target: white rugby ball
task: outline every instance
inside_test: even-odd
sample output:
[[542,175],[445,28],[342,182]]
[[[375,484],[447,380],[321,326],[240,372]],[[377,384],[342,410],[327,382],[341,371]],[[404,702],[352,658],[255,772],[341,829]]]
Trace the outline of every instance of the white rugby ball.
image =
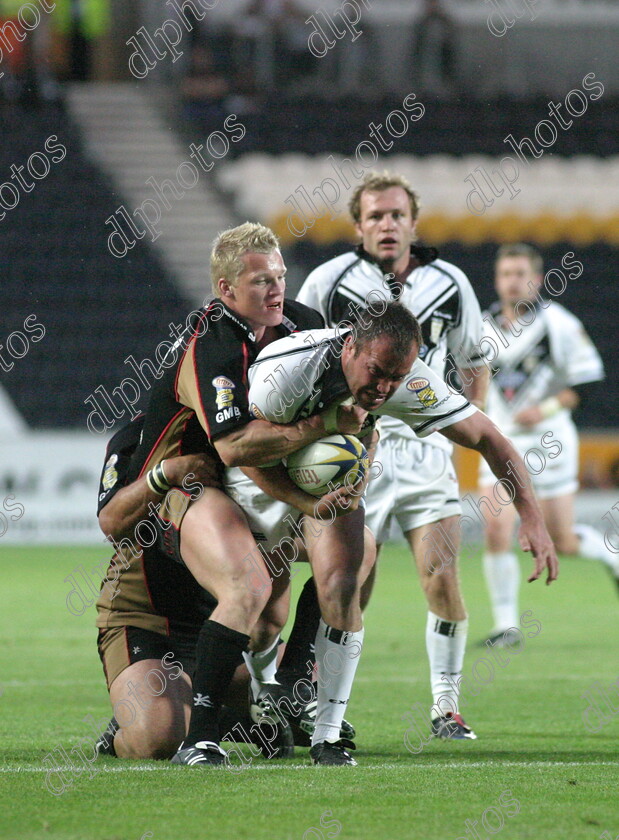
[[353,485],[364,478],[369,467],[369,461],[365,446],[353,435],[333,434],[309,445],[289,455],[286,464],[289,477],[299,488],[312,495],[319,497],[341,485]]

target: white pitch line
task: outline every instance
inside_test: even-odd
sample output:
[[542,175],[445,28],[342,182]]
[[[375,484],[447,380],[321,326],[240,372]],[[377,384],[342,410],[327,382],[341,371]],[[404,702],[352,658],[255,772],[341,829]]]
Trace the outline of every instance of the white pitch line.
[[[98,686],[105,687],[104,679],[96,679],[82,680],[9,680],[0,683],[5,688],[32,688],[54,686]],[[355,683],[367,683],[424,684],[428,681],[426,677],[388,675],[375,677],[360,675],[355,678]],[[599,674],[585,675],[581,674],[568,674],[556,677],[550,676],[545,678],[546,682],[582,682],[587,688],[595,679],[599,680]],[[510,681],[531,681],[531,674],[513,674],[508,677]],[[494,680],[490,683],[473,683],[480,692],[487,686],[492,684]]]
[[84,686],[97,685],[104,687],[105,683],[103,679],[77,680],[8,680],[1,683],[6,688],[29,688],[55,686],[73,686],[80,685]]
[[[364,762],[362,757],[359,768],[373,770],[390,770],[405,769],[409,770],[444,769],[457,769],[461,770],[485,768],[490,766],[498,768],[519,767],[527,768],[536,767],[550,768],[555,767],[602,767],[606,766],[619,768],[619,761],[593,761],[573,762],[551,761],[497,761],[493,760],[469,762],[464,759],[460,762],[424,762],[414,763],[413,757],[410,764],[397,763],[371,764]],[[154,771],[165,772],[171,768],[167,762],[162,762],[158,764],[138,765],[130,765],[114,767],[104,767],[98,768],[98,772],[108,773]],[[269,771],[314,769],[312,764],[280,764],[274,760],[272,764],[264,764],[252,766],[251,771]],[[47,773],[49,768],[41,767],[20,766],[13,768],[0,768],[0,773]],[[63,767],[55,767],[54,771],[59,770],[72,774],[73,768]],[[235,776],[240,774],[231,770]]]

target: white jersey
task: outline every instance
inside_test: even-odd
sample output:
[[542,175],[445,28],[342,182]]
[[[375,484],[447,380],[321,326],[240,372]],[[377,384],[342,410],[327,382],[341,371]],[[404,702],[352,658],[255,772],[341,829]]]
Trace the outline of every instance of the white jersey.
[[[347,253],[323,264],[310,273],[296,299],[320,312],[328,326],[334,327],[342,321],[350,320],[360,308],[367,308],[379,295],[388,300],[398,299],[415,315],[421,325],[424,342],[420,350],[420,357],[442,381],[445,377],[446,365],[462,368],[481,367],[484,363],[480,349],[482,333],[481,311],[476,296],[465,274],[452,264],[436,258],[435,249],[412,246],[411,251],[420,263],[409,275],[401,288],[390,279],[390,275],[384,275],[377,263],[361,249]],[[414,437],[413,431],[396,420],[386,418],[380,426],[383,437],[391,434]],[[451,449],[450,443],[442,436],[435,435],[429,442],[447,450]]]
[[560,439],[562,430],[572,423],[569,409],[564,409],[533,427],[523,427],[514,420],[515,415],[522,410],[536,405],[566,388],[604,379],[602,360],[580,321],[557,302],[552,301],[546,309],[537,304],[535,320],[530,325],[513,324],[514,333],[521,330],[520,335],[514,335],[502,318],[499,303],[494,304],[484,316],[484,333],[498,349],[498,355],[494,359],[495,349],[487,342],[483,343],[494,373],[491,379],[488,394],[487,413],[509,438],[520,435],[533,436],[551,431]]
[[[272,343],[262,350],[249,369],[249,407],[254,417],[278,423],[291,423],[327,409],[332,404],[351,397],[339,360],[344,342],[338,329],[299,332]],[[419,358],[413,365],[409,374],[390,399],[371,412],[368,428],[372,426],[374,416],[394,417],[404,423],[419,437],[424,437],[470,416],[478,410],[461,395],[454,394],[440,378]]]

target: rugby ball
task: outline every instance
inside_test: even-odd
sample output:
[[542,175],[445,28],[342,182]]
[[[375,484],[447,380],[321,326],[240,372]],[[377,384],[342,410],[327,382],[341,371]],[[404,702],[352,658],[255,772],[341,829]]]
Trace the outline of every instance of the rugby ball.
[[342,485],[353,485],[364,478],[369,467],[369,461],[365,446],[353,435],[332,434],[293,453],[287,458],[286,465],[289,477],[299,488],[312,495],[319,497]]

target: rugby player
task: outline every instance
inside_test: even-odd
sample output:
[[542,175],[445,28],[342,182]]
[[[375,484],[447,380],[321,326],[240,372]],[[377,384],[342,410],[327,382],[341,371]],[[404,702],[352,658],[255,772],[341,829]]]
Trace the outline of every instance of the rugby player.
[[[247,369],[263,345],[298,328],[300,318],[318,317],[300,304],[284,301],[285,269],[276,239],[268,227],[247,223],[218,236],[211,257],[211,276],[215,300],[205,310],[195,313],[161,361],[160,377],[153,386],[140,444],[131,460],[128,482],[142,477],[157,490],[170,486],[160,462],[185,451],[185,441],[198,424],[226,467],[269,463],[333,432],[360,432],[366,413],[357,406],[340,407],[336,414],[319,415],[284,427],[250,417],[247,400]],[[253,534],[250,525],[257,513],[255,494],[243,495],[241,509],[230,496],[240,499],[245,487],[240,480],[226,481],[226,493],[210,486],[180,513],[165,512],[172,523],[166,539],[177,541],[178,554],[199,585],[214,596],[218,604],[199,632],[193,681],[193,704],[187,737],[171,761],[192,766],[223,764],[226,756],[219,746],[218,718],[223,698],[251,636],[252,654],[245,658],[252,677],[260,684],[275,661],[281,627],[287,618],[288,604],[287,568],[276,569],[280,558],[268,554],[291,529],[281,513],[290,509],[268,498],[268,525]],[[320,517],[323,510],[313,497],[297,489],[294,502],[301,513]],[[344,504],[355,508],[359,501],[345,487],[326,495],[325,504],[342,500],[336,514],[347,514]]]
[[[212,453],[207,455],[208,439],[198,428],[193,446],[204,451],[165,459],[165,476],[174,488],[166,501],[164,490],[151,488],[145,476],[127,485],[129,464],[142,432],[144,415],[140,415],[110,439],[100,483],[98,518],[102,530],[118,549],[107,573],[98,603],[99,650],[110,692],[110,700],[123,725],[114,716],[97,741],[98,752],[123,758],[170,759],[186,735],[192,701],[191,676],[195,663],[195,648],[201,627],[216,605],[215,599],[199,585],[185,567],[179,565],[178,557],[166,537],[170,523],[159,517],[160,509],[180,512],[207,487],[221,487],[222,465]],[[231,733],[230,741],[242,734],[262,747],[267,758],[292,754],[291,733],[281,724],[257,727],[249,717],[247,699],[248,674],[244,664],[238,668],[219,721],[222,733]]]
[[[547,568],[547,583],[555,579],[559,570],[555,552],[522,462],[513,446],[483,412],[472,406],[464,396],[456,394],[417,356],[423,339],[417,322],[404,304],[390,302],[379,313],[374,306],[360,315],[350,331],[337,329],[295,334],[268,345],[250,368],[250,409],[255,416],[287,424],[313,417],[314,412],[352,400],[368,412],[370,424],[378,416],[392,417],[405,424],[421,439],[437,431],[450,440],[481,452],[498,479],[508,481],[511,469],[523,475],[513,498],[521,517],[520,540],[524,549],[533,552],[534,570],[529,580],[535,580]],[[341,741],[335,741],[348,700],[363,641],[360,589],[361,548],[359,537],[363,523],[363,506],[334,522],[334,527],[346,539],[332,544],[320,531],[307,544],[322,615],[316,640],[318,675],[317,710],[312,755],[340,753],[341,763],[354,763]],[[277,497],[276,483],[286,471],[279,465],[251,471],[257,484]],[[333,687],[327,679],[321,681],[321,666],[328,657],[340,663],[340,669],[349,679]],[[445,716],[454,720],[458,710],[444,691],[438,702]],[[334,593],[335,583],[346,579],[349,596],[345,602]]]
[[[473,404],[483,409],[489,375],[478,346],[482,333],[481,310],[467,277],[455,266],[437,258],[436,249],[415,245],[419,200],[404,177],[388,173],[369,173],[352,195],[348,206],[361,243],[354,249],[312,270],[296,298],[321,313],[330,328],[347,321],[359,310],[380,299],[399,300],[418,318],[423,336],[418,354],[441,380],[458,372],[465,396]],[[451,443],[438,433],[419,439],[413,430],[396,418],[386,417],[381,422],[381,437],[377,454],[384,472],[368,486],[366,521],[375,536],[378,548],[387,540],[394,522],[402,530],[414,557],[428,606],[426,640],[432,696],[432,731],[435,736],[469,740],[476,737],[458,712],[458,689],[467,638],[468,620],[460,585],[457,561],[460,543],[460,514],[459,489],[451,457]],[[455,707],[454,716],[436,714],[443,696]],[[373,584],[373,575],[362,593],[363,606],[368,602]],[[440,565],[432,561],[435,550],[446,562]],[[418,383],[421,396],[425,386],[423,376]]]
[[[559,553],[579,556],[605,563],[619,586],[619,559],[606,548],[602,534],[587,524],[574,524],[574,498],[578,485],[578,435],[570,413],[587,395],[588,385],[605,377],[601,358],[579,320],[556,301],[542,296],[543,266],[541,254],[528,244],[503,245],[498,251],[495,266],[495,287],[498,298],[483,318],[490,363],[495,371],[489,390],[487,413],[509,438],[525,460],[549,531]],[[510,628],[518,627],[518,595],[520,572],[517,557],[511,549],[516,513],[512,505],[502,507],[500,516],[491,516],[486,520],[485,535],[486,545],[483,564],[493,612],[494,626],[489,637],[494,644],[503,645]],[[491,477],[482,463],[480,478],[481,493],[487,494]],[[574,262],[567,265],[581,271],[582,264]]]

